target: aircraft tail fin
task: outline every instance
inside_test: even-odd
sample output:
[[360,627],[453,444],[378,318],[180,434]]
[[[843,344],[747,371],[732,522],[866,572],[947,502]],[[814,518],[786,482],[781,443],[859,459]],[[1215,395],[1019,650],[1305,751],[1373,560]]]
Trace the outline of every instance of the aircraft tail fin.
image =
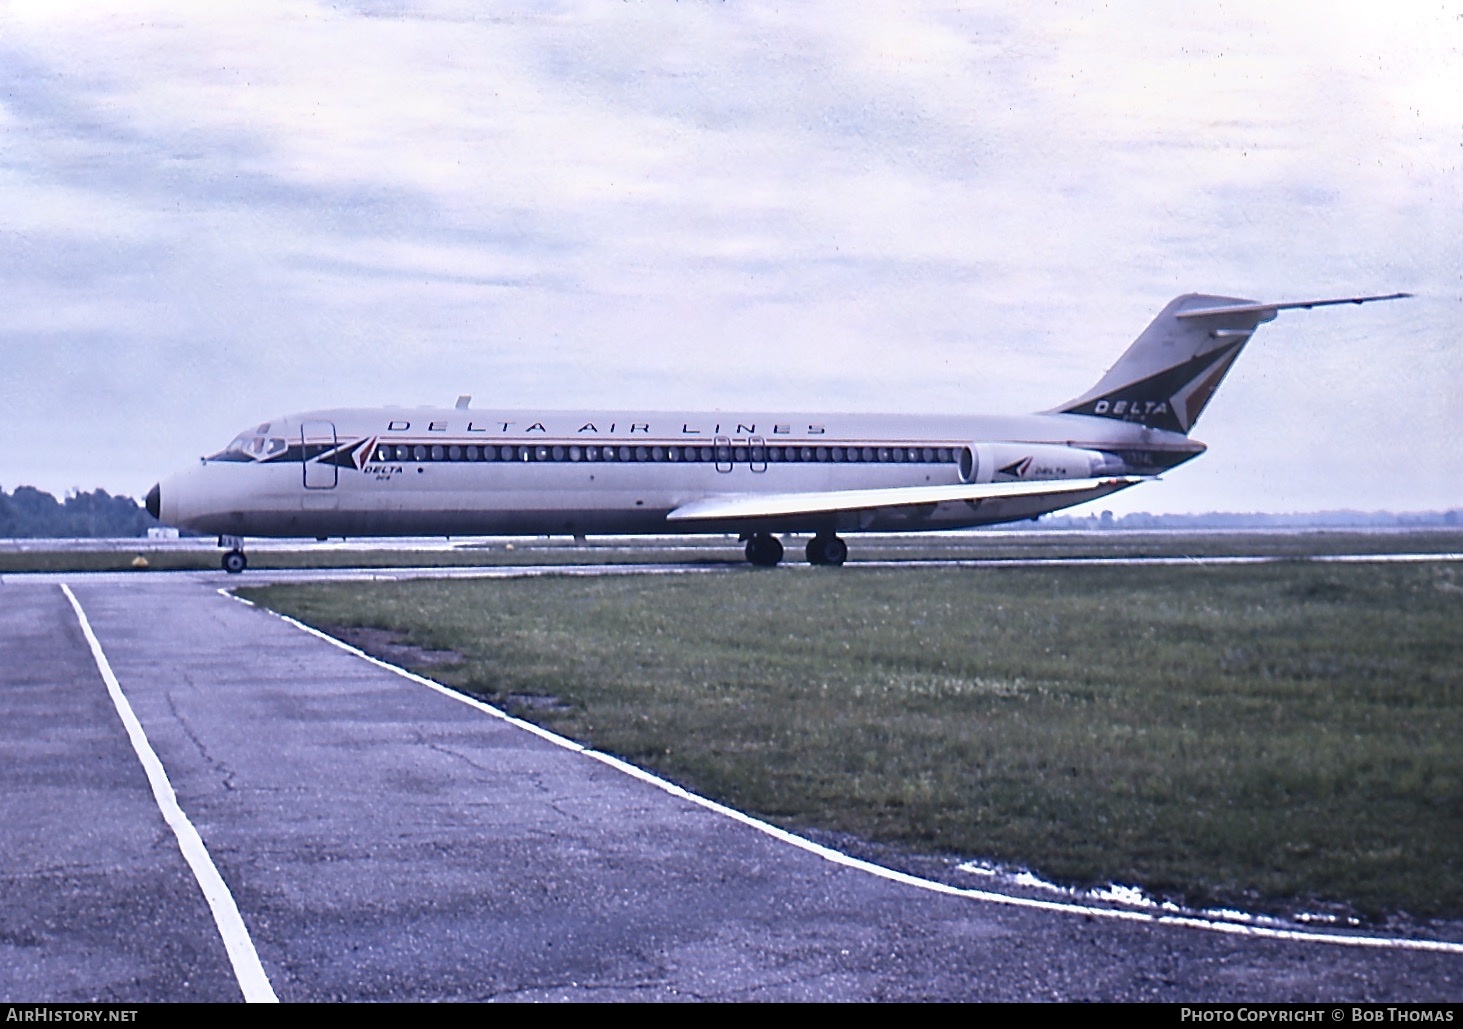
[[1245,299],[1189,293],[1172,300],[1090,391],[1058,408],[1053,413],[1083,414],[1139,423],[1150,427],[1187,434],[1257,327],[1273,319],[1280,310],[1403,298],[1411,294],[1398,294],[1278,303],[1259,303]]

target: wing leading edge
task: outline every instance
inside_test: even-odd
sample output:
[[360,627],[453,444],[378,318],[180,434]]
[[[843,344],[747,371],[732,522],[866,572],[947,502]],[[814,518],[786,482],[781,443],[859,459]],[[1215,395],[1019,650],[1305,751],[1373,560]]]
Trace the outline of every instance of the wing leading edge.
[[816,515],[908,507],[940,503],[1033,497],[1092,492],[1104,495],[1149,479],[1145,476],[1109,476],[1111,477],[974,484],[877,488],[819,492],[771,494],[728,494],[702,498],[682,504],[667,514],[667,522],[715,521]]

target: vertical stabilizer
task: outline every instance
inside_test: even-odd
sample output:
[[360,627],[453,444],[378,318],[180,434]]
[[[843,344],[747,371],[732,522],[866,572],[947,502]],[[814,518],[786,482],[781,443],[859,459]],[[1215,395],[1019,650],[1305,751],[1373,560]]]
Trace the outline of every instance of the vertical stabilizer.
[[1402,298],[1409,293],[1268,304],[1237,298],[1188,293],[1171,301],[1093,388],[1080,397],[1056,409],[1056,413],[1081,414],[1139,423],[1153,428],[1188,434],[1257,326],[1274,319],[1279,310]]

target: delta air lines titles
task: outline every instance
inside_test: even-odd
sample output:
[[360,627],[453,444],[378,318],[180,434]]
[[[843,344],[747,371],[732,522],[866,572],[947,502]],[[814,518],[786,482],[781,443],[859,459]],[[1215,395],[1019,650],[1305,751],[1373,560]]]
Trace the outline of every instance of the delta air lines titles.
[[[524,436],[539,434],[546,436],[643,435],[647,437],[755,436],[759,432],[757,423],[734,422],[703,424],[681,423],[680,427],[667,431],[662,424],[652,428],[651,421],[632,421],[627,424],[619,420],[602,422],[586,421],[571,430],[557,425],[552,430],[542,419],[526,424],[522,422],[473,418],[454,428],[451,419],[432,419],[415,430],[421,432]],[[826,425],[782,422],[761,430],[769,435],[780,436],[806,435],[811,436],[826,435]],[[412,431],[414,423],[410,419],[394,418],[388,421],[385,431],[391,433],[406,433]]]

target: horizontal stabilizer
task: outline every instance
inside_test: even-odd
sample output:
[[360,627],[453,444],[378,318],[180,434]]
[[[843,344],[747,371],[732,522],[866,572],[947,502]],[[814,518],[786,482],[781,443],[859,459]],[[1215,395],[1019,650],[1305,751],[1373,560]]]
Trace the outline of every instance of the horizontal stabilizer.
[[1222,316],[1226,315],[1272,313],[1289,309],[1309,309],[1317,307],[1347,304],[1360,304],[1371,302],[1410,298],[1414,295],[1403,291],[1395,294],[1273,303],[1259,303],[1192,309],[1177,312],[1176,317],[1182,319]]
[[948,502],[992,500],[1092,492],[1102,496],[1150,478],[1142,476],[1115,477],[883,488],[780,494],[729,494],[698,499],[677,507],[666,516],[668,521],[699,521],[750,519],[825,514],[916,506]]

